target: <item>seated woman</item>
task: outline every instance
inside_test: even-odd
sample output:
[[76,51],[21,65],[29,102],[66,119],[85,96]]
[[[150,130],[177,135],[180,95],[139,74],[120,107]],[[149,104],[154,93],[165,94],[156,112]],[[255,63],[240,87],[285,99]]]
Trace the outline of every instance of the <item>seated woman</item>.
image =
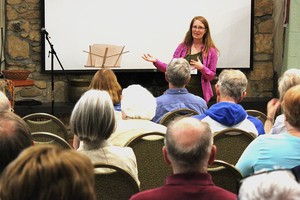
[[267,133],[274,134],[278,134],[286,131],[286,128],[284,122],[284,114],[280,114],[280,115],[276,117],[275,121],[274,123],[274,119],[276,115],[276,113],[280,107],[280,102],[281,102],[284,95],[288,89],[296,85],[300,84],[300,69],[297,69],[293,68],[286,71],[285,71],[278,81],[278,90],[280,97],[279,99],[274,98],[269,101],[267,105],[267,117],[268,117],[264,125],[265,131]]
[[72,132],[79,138],[80,142],[79,147],[77,151],[86,155],[91,159],[92,163],[101,162],[108,164],[115,165],[127,171],[137,182],[139,184],[136,158],[132,149],[128,147],[121,147],[113,146],[107,141],[116,128],[116,118],[112,101],[109,95],[106,91],[96,90],[89,90],[83,94],[76,104],[72,112],[70,119],[70,127]]
[[116,76],[112,70],[107,68],[101,68],[101,69],[97,71],[94,75],[90,84],[89,89],[93,89],[104,90],[108,92],[113,102],[115,110],[117,111],[121,111],[121,97],[122,89],[118,81]]
[[[154,96],[145,88],[140,85],[135,84],[123,89],[122,96],[121,104],[122,116],[122,120],[117,120],[117,128],[115,132],[110,136],[109,141],[113,144],[119,146],[123,146],[132,138],[140,135],[144,133],[159,132],[165,134],[166,132],[166,127],[160,124],[151,121],[155,114],[156,110],[156,100]],[[152,139],[156,139],[152,137]]]
[[262,170],[270,170],[280,168],[292,168],[300,164],[300,153],[299,149],[300,145],[300,120],[299,116],[300,110],[300,85],[296,85],[288,90],[284,95],[282,104],[284,112],[285,118],[284,124],[285,122],[286,131],[281,134],[272,135],[268,134],[258,137],[252,142],[249,145],[245,150],[236,165],[236,166],[241,172],[245,176],[255,173]]

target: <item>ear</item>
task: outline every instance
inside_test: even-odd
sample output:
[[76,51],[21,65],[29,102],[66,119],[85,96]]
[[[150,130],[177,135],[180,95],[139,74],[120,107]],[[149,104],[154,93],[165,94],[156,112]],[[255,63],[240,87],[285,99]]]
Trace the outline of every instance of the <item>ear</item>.
[[241,102],[245,97],[246,97],[247,93],[248,92],[244,91],[241,96],[241,97],[238,101],[237,103]]
[[216,155],[217,148],[214,144],[211,149],[211,151],[210,156],[208,162],[209,165],[212,165],[215,159]]
[[168,77],[166,71],[165,73],[165,79],[168,83],[169,82]]
[[216,94],[218,97],[220,93],[219,90],[219,85],[217,84],[215,84],[215,88]]
[[162,151],[164,159],[165,162],[169,165],[171,165],[171,163],[168,157],[168,155],[167,150],[165,146],[163,146]]

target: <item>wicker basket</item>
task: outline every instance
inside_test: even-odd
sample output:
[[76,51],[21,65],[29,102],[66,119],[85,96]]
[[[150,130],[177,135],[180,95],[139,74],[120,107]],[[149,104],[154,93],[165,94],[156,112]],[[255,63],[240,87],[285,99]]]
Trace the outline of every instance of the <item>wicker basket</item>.
[[26,80],[28,77],[30,73],[31,72],[27,70],[17,69],[15,70],[2,70],[2,73],[6,79],[15,80]]

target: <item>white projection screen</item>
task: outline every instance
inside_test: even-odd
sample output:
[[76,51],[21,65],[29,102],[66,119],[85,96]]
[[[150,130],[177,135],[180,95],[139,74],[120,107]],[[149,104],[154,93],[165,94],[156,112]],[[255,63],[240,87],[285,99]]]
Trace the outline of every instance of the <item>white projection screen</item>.
[[[203,16],[208,20],[213,40],[220,52],[217,68],[228,68],[251,69],[252,65],[253,0],[184,0],[152,0],[148,1],[142,0],[50,0],[42,0],[43,14],[42,25],[49,34],[50,41],[65,71],[71,71],[98,70],[98,68],[85,67],[88,57],[89,45],[98,44],[107,44],[111,45],[124,46],[124,50],[129,52],[122,54],[121,65],[115,70],[148,70],[155,71],[155,67],[141,58],[144,53],[149,53],[161,60],[167,63],[171,60],[174,52],[177,46],[183,39],[189,27],[191,19],[195,16]],[[51,56],[49,56],[50,46],[46,39],[42,39],[42,55],[44,62],[43,71],[51,71]],[[58,71],[62,70],[55,57],[54,60],[54,70]]]

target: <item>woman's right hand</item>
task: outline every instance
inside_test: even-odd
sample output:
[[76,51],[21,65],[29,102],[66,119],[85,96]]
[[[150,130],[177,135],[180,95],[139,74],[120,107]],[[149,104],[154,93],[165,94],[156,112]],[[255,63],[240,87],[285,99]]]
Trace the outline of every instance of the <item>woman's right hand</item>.
[[155,61],[156,63],[157,59],[151,55],[149,54],[143,54],[142,58],[147,61],[150,62],[154,63]]

